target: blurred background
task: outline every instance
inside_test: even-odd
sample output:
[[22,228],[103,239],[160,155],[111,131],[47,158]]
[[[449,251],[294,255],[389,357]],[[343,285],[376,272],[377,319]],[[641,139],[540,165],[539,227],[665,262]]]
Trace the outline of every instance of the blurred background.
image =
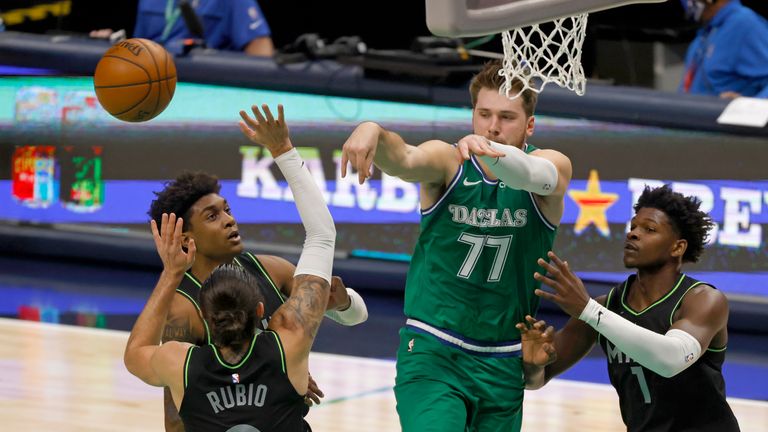
[[[418,187],[377,172],[366,186],[340,177],[340,149],[347,136],[360,121],[374,120],[402,134],[410,144],[430,139],[456,140],[472,129],[467,80],[486,58],[458,58],[453,41],[428,39],[423,2],[413,0],[308,2],[289,0],[259,2],[276,49],[275,59],[251,57],[194,46],[175,59],[180,80],[172,103],[159,117],[143,125],[116,121],[100,108],[93,91],[92,72],[110,42],[87,38],[91,29],[123,29],[130,38],[136,21],[137,1],[59,0],[4,0],[0,6],[5,31],[0,32],[0,266],[0,316],[128,331],[155,283],[160,266],[149,235],[147,211],[156,191],[183,169],[205,170],[219,176],[249,250],[296,259],[304,235],[283,179],[258,148],[243,138],[236,126],[238,111],[254,103],[283,104],[294,141],[325,191],[338,230],[336,273],[367,298],[371,319],[357,329],[325,323],[314,348],[319,351],[392,359],[397,342],[397,329],[403,324],[402,297],[408,261],[418,232]],[[724,290],[730,300],[729,394],[768,401],[768,176],[768,129],[717,121],[730,102],[719,98],[677,94],[685,51],[699,26],[687,20],[679,0],[664,3],[631,6],[590,14],[582,61],[589,82],[583,98],[550,85],[540,97],[533,145],[556,149],[570,156],[575,170],[570,190],[590,192],[589,200],[569,197],[555,247],[598,296],[626,277],[620,254],[633,203],[645,185],[673,184],[674,190],[699,197],[718,225],[701,261],[686,271]],[[607,383],[603,368],[587,363],[565,377]],[[501,54],[501,37],[463,39],[475,49]],[[542,303],[542,316],[559,325],[566,319],[553,304]],[[768,1],[746,0],[742,3],[766,16]],[[586,218],[586,227],[575,228],[579,218]]]

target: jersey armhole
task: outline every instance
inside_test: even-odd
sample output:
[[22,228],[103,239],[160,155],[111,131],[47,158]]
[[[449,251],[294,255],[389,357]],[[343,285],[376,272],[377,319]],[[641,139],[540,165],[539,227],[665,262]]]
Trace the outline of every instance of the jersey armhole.
[[198,347],[194,345],[191,345],[188,350],[185,361],[184,368],[184,375],[183,379],[184,389],[186,390],[188,386],[189,380],[189,367],[193,350]]
[[280,363],[282,372],[287,375],[287,371],[285,355],[281,340],[277,332],[270,330],[265,330],[265,333],[270,333],[273,337],[276,343],[280,356]]
[[270,285],[278,296],[283,304],[286,300],[285,296],[282,292],[276,285],[271,277],[268,272],[256,257],[255,255],[250,252],[244,253],[249,257],[251,261],[255,264],[264,277],[266,278]]
[[433,213],[448,196],[452,191],[455,187],[458,181],[462,176],[464,169],[464,163],[461,163],[451,182],[450,182],[443,193],[434,204],[426,209],[420,209],[421,216],[425,216]]
[[[670,320],[669,318],[670,327],[673,323],[673,318],[675,313],[679,308],[683,300],[687,294],[691,289],[695,287],[703,284],[712,286],[701,281],[697,281],[689,287],[686,290],[680,298],[672,310],[670,314]],[[713,347],[707,347],[706,351],[718,353],[721,352],[726,351],[727,347],[727,343],[725,346],[715,348]]]
[[181,295],[192,303],[198,313],[198,318],[202,321],[205,333],[205,339],[207,344],[211,344],[211,334],[209,329],[208,324],[205,319],[202,318],[202,312],[200,307],[196,300],[187,293],[177,287],[176,292]]
[[673,325],[673,318],[675,313],[680,307],[684,298],[685,298],[688,292],[695,287],[700,285],[704,283],[700,281],[698,281],[689,286],[685,291],[680,297],[675,305],[670,312],[669,321],[670,326]]

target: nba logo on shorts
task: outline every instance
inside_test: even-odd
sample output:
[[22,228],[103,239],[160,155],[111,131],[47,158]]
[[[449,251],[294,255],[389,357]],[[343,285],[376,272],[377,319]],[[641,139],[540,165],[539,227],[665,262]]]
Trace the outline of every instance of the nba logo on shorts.
[[233,374],[232,375],[232,382],[234,383],[238,383],[240,382],[240,378],[239,374],[235,373]]

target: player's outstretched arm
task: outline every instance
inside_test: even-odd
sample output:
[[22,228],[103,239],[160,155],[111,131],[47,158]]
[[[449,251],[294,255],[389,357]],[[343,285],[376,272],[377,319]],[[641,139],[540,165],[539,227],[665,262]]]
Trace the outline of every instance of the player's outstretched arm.
[[270,321],[269,328],[276,331],[280,338],[285,352],[288,377],[299,394],[305,394],[308,387],[308,355],[327,305],[330,288],[336,233],[334,224],[322,194],[289,138],[282,105],[278,105],[278,118],[275,119],[266,105],[262,105],[263,115],[256,106],[252,107],[255,120],[242,111],[240,128],[249,139],[266,147],[272,154],[277,165],[284,175],[293,193],[296,206],[306,231],[305,243],[295,271],[295,278],[289,299],[274,313]]
[[459,156],[454,147],[447,143],[436,140],[428,141],[418,146],[408,145],[399,134],[385,129],[376,123],[372,122],[364,122],[357,127],[343,145],[341,167],[342,177],[346,177],[349,163],[357,173],[360,185],[370,176],[373,163],[388,175],[398,177],[406,181],[433,184],[445,184],[446,178],[453,175],[461,162]]
[[[582,281],[571,271],[568,265],[553,253],[549,252],[550,264],[540,258],[538,264],[547,270],[547,277],[536,272],[533,277],[556,290],[553,294],[540,289],[535,294],[557,303],[566,313],[586,323],[604,336],[623,352],[651,371],[668,378],[680,373],[695,362],[709,343],[720,323],[704,327],[710,329],[704,333],[708,338],[699,339],[684,329],[683,324],[673,327],[663,335],[637,325],[609,310],[599,303],[589,298]],[[704,319],[713,309],[707,309],[694,321],[699,323],[698,327],[702,327]]]
[[503,181],[506,185],[515,189],[525,190],[541,196],[563,197],[571,178],[572,172],[572,167],[569,159],[561,153],[553,150],[537,150],[529,154],[514,146],[501,144],[491,141],[480,135],[471,134],[458,141],[457,147],[463,159],[467,160],[473,154],[483,160],[494,175]]

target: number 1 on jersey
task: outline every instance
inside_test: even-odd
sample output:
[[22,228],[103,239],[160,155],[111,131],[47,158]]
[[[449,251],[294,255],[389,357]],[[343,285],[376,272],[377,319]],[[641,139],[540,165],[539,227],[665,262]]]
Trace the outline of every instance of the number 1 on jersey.
[[645,404],[651,404],[651,398],[647,382],[644,376],[643,368],[639,366],[633,366],[629,369],[631,369],[632,374],[636,375],[639,383],[644,400]]
[[458,241],[470,245],[468,253],[457,275],[462,278],[468,279],[472,273],[480,257],[484,247],[496,248],[496,253],[487,282],[496,282],[500,281],[510,246],[512,235],[502,236],[487,236],[475,235],[464,232],[459,236]]

